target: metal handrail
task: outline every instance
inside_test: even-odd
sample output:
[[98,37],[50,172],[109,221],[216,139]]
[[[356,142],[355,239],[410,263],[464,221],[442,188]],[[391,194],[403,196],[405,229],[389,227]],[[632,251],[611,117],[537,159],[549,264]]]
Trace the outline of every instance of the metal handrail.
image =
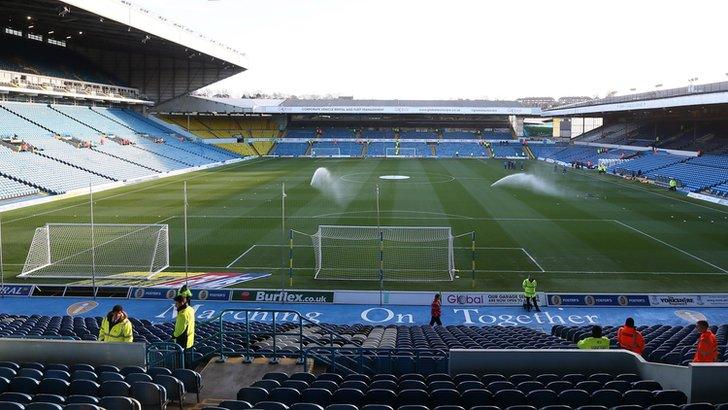
[[160,354],[162,367],[166,367],[168,354],[173,353],[174,363],[173,369],[176,368],[185,368],[185,350],[179,344],[172,342],[154,342],[146,344],[146,357],[148,366],[152,367],[152,354]]
[[[270,360],[271,363],[276,363],[279,357],[288,356],[286,357],[298,356],[299,363],[303,364],[303,353],[306,348],[304,342],[318,342],[304,335],[303,332],[304,325],[310,325],[320,327],[324,329],[329,337],[329,344],[333,345],[334,340],[345,339],[345,337],[324,325],[303,317],[299,312],[292,310],[262,309],[237,308],[223,309],[218,316],[210,321],[218,321],[219,326],[218,330],[219,342],[218,348],[219,354],[219,361],[224,362],[226,358],[225,353],[224,339],[225,335],[241,334],[245,336],[245,345],[242,354],[245,363],[252,361],[253,352],[250,344],[251,334],[256,335],[271,336],[273,345]],[[272,331],[261,331],[251,332],[250,325],[250,313],[270,313],[272,317]],[[240,331],[226,331],[224,327],[225,323],[224,316],[232,313],[245,313],[245,329]],[[293,336],[297,337],[299,354],[289,352],[279,353],[277,345],[277,336]],[[295,315],[297,321],[284,323],[297,325],[295,332],[277,332],[277,314],[282,314]],[[316,347],[323,347],[319,345]],[[350,341],[355,344],[356,342]]]
[[[364,359],[367,357],[386,357],[390,362],[397,357],[415,357],[415,370],[417,372],[421,357],[431,357],[440,358],[444,360],[449,360],[449,352],[441,349],[415,348],[367,348],[359,347],[355,348],[337,347],[322,347],[319,346],[306,348],[303,352],[304,371],[308,371],[307,366],[307,359],[310,358],[327,361],[330,367],[346,369],[353,373],[363,373],[365,368]],[[337,356],[341,357],[356,358],[357,369],[351,369],[336,361]],[[319,353],[323,350],[326,353]]]

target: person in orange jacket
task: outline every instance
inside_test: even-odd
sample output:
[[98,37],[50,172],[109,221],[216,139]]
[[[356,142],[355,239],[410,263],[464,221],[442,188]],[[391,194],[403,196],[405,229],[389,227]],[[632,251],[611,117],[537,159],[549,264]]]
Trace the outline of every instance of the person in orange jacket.
[[442,326],[441,317],[441,294],[435,294],[434,298],[431,304],[431,317],[430,326],[436,325]]
[[635,328],[634,319],[630,317],[628,317],[625,322],[624,326],[619,328],[617,334],[617,340],[620,348],[631,351],[640,355],[642,355],[645,347],[645,341],[643,335]]
[[699,320],[696,325],[696,329],[699,333],[699,337],[697,345],[697,349],[694,357],[693,362],[700,363],[707,363],[716,362],[718,357],[718,345],[716,336],[709,328],[709,323],[705,320]]

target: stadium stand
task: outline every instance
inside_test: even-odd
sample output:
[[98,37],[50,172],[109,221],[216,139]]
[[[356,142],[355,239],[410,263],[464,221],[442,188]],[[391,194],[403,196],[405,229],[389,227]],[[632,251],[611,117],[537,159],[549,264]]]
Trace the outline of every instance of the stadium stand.
[[362,144],[351,141],[338,141],[334,142],[316,141],[312,147],[312,155],[317,156],[325,156],[338,155],[354,157],[360,157],[362,154]]
[[[674,326],[655,325],[651,326],[642,326],[637,329],[642,332],[646,343],[643,355],[649,361],[678,365],[685,365],[692,360],[698,335],[695,331],[695,325],[683,326]],[[552,328],[552,335],[560,337],[565,340],[575,342],[591,334],[591,327],[570,327],[558,325]],[[718,340],[719,350],[718,361],[725,361],[726,344],[728,344],[728,325],[711,326]],[[605,326],[603,330],[603,335],[609,337],[613,348],[617,347],[616,335],[618,327]]]
[[525,158],[522,146],[520,142],[511,144],[509,143],[500,143],[496,142],[491,144],[491,149],[492,149],[494,158],[515,158],[513,157]]
[[680,162],[685,161],[685,157],[663,153],[656,153],[648,152],[629,161],[623,162],[609,168],[614,172],[620,174],[630,174],[628,173],[643,174]]
[[245,402],[255,408],[327,409],[332,410],[361,408],[371,410],[398,409],[402,410],[429,409],[438,410],[471,409],[587,409],[616,408],[621,405],[631,405],[646,408],[654,404],[680,406],[687,403],[687,396],[679,390],[664,390],[660,383],[649,380],[640,380],[639,376],[631,373],[619,374],[598,373],[588,374],[514,374],[510,375],[497,373],[451,375],[442,373],[427,375],[412,373],[398,375],[383,373],[370,376],[358,374],[343,376],[332,373],[316,375],[308,373],[268,373],[250,387],[240,389],[237,394],[237,400]]
[[477,143],[448,142],[444,141],[436,143],[436,155],[441,158],[462,157],[485,157],[488,155],[485,149],[481,144]]
[[293,142],[281,141],[276,143],[271,151],[271,155],[288,156],[302,156],[306,154],[310,146],[310,144],[306,142]]
[[39,194],[40,192],[39,190],[26,184],[21,183],[7,178],[0,175],[0,200],[6,200],[19,198],[32,195]]

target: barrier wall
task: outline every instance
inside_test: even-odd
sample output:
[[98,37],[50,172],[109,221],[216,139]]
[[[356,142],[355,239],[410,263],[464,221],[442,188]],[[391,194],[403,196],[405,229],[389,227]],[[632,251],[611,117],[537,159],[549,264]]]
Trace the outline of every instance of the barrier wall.
[[129,366],[146,366],[146,348],[144,343],[103,343],[92,341],[48,340],[18,339],[0,339],[0,361],[29,362],[58,363],[69,364],[84,363],[93,365],[110,364],[120,367]]

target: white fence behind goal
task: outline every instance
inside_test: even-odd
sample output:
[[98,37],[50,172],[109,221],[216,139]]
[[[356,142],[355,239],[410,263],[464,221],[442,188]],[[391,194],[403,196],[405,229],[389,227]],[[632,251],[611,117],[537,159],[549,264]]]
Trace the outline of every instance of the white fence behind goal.
[[385,153],[386,157],[416,157],[417,155],[416,148],[405,148],[399,147],[401,148],[387,148]]
[[153,224],[94,224],[92,233],[92,224],[59,224],[53,223],[36,229],[22,272],[19,277],[60,278],[91,278],[93,273],[97,278],[106,278],[123,274],[123,277],[149,279],[169,266],[169,225]]
[[317,231],[312,237],[315,261],[315,279],[351,280],[379,280],[381,266],[382,279],[388,281],[415,281],[419,282],[440,281],[453,281],[455,269],[453,250],[453,238],[450,227],[348,226],[320,225]]
[[333,156],[339,156],[341,155],[340,148],[317,148],[313,147],[311,152],[312,156],[322,157]]

